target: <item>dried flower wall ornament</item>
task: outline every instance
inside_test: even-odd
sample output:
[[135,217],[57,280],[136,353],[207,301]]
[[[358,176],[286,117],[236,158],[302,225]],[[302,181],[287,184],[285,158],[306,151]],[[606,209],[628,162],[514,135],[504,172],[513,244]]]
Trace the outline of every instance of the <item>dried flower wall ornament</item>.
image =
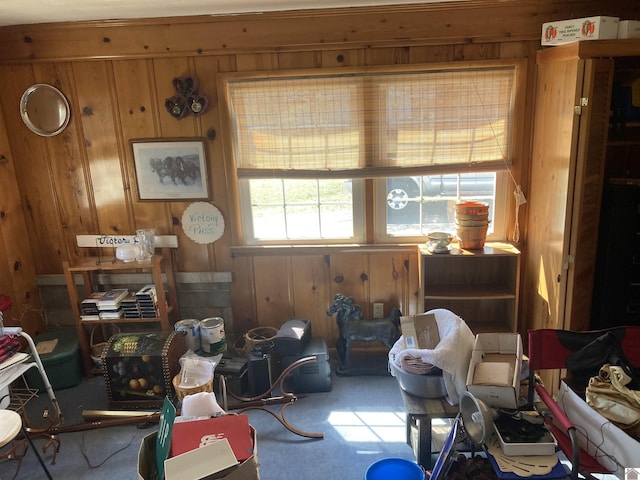
[[167,110],[174,118],[179,119],[183,118],[188,112],[196,116],[200,115],[206,111],[209,105],[209,101],[207,96],[198,93],[198,81],[196,77],[174,78],[172,82],[177,94],[172,97],[165,100],[165,106]]

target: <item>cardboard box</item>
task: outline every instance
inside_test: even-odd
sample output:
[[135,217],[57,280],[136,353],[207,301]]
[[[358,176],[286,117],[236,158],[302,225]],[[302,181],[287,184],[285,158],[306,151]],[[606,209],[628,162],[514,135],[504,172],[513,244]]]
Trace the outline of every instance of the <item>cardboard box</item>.
[[253,453],[253,441],[247,413],[236,415],[231,414],[212,418],[191,420],[174,423],[171,436],[171,455],[175,457],[196,449],[210,443],[214,443],[223,438],[227,439],[237,460],[241,462],[248,459]]
[[625,20],[619,22],[618,29],[618,36],[617,38],[621,39],[640,38],[640,21],[632,20]]
[[[518,407],[520,384],[520,374],[523,350],[520,334],[510,333],[483,333],[476,336],[469,367],[467,379],[467,388],[469,392],[489,406],[495,408],[505,408],[514,409]],[[494,376],[493,372],[497,372]]]
[[418,314],[420,315],[403,316],[400,318],[401,322],[401,329],[407,348],[426,349],[432,349],[436,347],[440,340],[435,314]]
[[[260,480],[257,456],[257,442],[255,429],[252,429],[254,444],[254,454],[248,459],[241,463],[211,474],[205,473],[196,476],[173,476],[176,465],[169,467],[165,480],[209,480],[213,479],[232,480]],[[186,470],[180,468],[181,465],[196,465],[207,467],[212,471],[224,465],[227,459],[231,460],[228,454],[221,458],[219,464],[210,460],[215,457],[210,455],[210,449],[219,452],[220,445],[215,445],[215,443],[178,456],[168,460],[179,463],[176,470],[187,475]],[[138,480],[151,480],[156,478],[156,471],[155,454],[157,431],[144,437],[139,448],[137,469],[138,473]],[[208,462],[201,462],[196,459],[203,455],[207,455]]]
[[619,17],[597,16],[569,20],[544,23],[542,27],[542,34],[541,45],[560,45],[577,41],[601,39],[614,39],[618,38],[618,33]]

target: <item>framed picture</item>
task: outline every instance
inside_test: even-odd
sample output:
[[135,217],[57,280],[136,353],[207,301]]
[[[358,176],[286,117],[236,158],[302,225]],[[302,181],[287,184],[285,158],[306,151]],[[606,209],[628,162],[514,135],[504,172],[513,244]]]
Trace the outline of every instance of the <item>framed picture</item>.
[[130,141],[132,148],[139,199],[159,201],[209,199],[209,192],[205,140],[201,138],[195,139],[136,139]]

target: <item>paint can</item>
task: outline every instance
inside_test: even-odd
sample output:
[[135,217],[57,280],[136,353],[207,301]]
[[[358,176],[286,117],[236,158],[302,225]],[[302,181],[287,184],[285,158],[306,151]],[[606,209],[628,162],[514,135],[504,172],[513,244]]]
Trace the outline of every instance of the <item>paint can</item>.
[[220,317],[211,317],[200,320],[200,328],[201,348],[204,353],[216,354],[226,351],[227,347],[224,326],[224,320]]
[[200,321],[196,319],[185,319],[177,322],[174,324],[175,331],[180,332],[185,336],[185,344],[187,348],[195,352],[200,349],[201,344],[200,335]]

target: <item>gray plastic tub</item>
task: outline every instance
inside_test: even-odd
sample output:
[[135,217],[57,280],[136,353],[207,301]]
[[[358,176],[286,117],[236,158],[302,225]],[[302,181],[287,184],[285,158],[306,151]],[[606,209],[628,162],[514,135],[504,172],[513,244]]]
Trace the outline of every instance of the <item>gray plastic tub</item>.
[[402,389],[412,395],[424,398],[441,398],[446,396],[446,388],[442,375],[420,375],[409,373],[396,366],[393,362],[389,362],[391,366],[392,372]]

